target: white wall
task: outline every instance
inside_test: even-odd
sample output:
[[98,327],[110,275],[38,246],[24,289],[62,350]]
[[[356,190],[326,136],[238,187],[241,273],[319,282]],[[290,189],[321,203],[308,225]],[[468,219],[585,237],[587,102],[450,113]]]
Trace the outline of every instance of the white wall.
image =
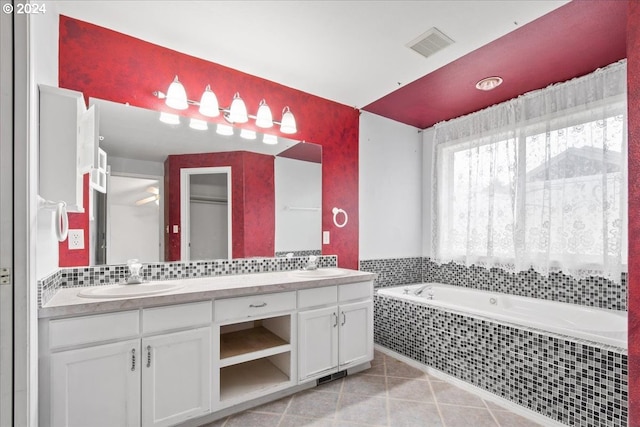
[[433,181],[432,177],[433,153],[432,149],[433,145],[434,127],[423,130],[422,135],[423,159],[423,167],[422,195],[423,199],[422,210],[423,231],[422,235],[423,239],[422,244],[422,255],[426,257],[431,257],[432,242],[431,219],[431,190]]
[[422,256],[422,137],[418,129],[374,114],[363,112],[360,117],[359,162],[360,245],[359,260],[411,257]]

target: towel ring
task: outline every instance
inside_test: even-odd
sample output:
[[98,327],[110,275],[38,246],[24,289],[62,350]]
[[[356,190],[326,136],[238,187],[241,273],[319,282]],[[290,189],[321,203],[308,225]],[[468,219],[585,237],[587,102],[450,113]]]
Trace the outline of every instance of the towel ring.
[[[347,225],[348,220],[348,216],[345,210],[335,207],[332,209],[333,217],[333,221],[336,227],[341,228],[342,228]],[[344,221],[341,223],[338,222],[338,215],[343,213],[344,217]]]
[[69,226],[68,221],[68,216],[66,208],[66,203],[62,201],[58,202],[48,201],[38,195],[38,205],[39,209],[51,209],[55,211],[55,229],[56,237],[60,243],[67,239]]

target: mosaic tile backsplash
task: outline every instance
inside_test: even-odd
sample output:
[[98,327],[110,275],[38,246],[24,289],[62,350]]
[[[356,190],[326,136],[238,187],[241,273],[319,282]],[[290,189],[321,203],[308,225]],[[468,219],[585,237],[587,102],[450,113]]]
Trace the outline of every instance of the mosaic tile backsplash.
[[571,426],[626,426],[628,418],[628,380],[627,355],[625,350],[574,339],[560,335],[546,334],[539,330],[517,327],[438,308],[424,306],[376,294],[374,304],[374,338],[376,343],[560,422]]
[[498,268],[487,269],[475,266],[467,267],[457,263],[438,264],[426,257],[414,257],[360,261],[360,270],[378,273],[378,278],[375,283],[375,287],[382,287],[424,282],[435,282],[515,295],[615,310],[627,310],[627,274],[623,273],[619,284],[600,277],[590,277],[578,280],[558,272],[545,277],[534,271],[527,271],[514,274]]
[[[255,258],[182,262],[152,263],[144,263],[141,273],[144,280],[164,280],[242,274],[298,270],[305,267],[309,261],[309,256],[295,256],[293,257]],[[82,287],[121,283],[125,281],[128,274],[128,269],[126,265],[109,265],[86,267],[63,268],[43,279],[38,281],[38,303],[39,307],[47,303],[57,290],[63,287]],[[337,267],[337,255],[332,255],[318,256],[316,263],[320,267]]]

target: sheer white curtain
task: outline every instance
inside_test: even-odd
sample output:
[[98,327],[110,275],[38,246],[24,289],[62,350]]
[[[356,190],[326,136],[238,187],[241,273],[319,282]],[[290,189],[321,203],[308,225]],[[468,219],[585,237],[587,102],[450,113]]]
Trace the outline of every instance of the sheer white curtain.
[[618,283],[626,261],[627,172],[626,85],[626,62],[622,61],[583,77],[549,87],[469,115],[436,125],[433,144],[432,257],[435,262],[459,262],[466,265],[497,266],[515,272],[532,268],[542,274],[558,270],[578,278],[591,275],[604,276]]

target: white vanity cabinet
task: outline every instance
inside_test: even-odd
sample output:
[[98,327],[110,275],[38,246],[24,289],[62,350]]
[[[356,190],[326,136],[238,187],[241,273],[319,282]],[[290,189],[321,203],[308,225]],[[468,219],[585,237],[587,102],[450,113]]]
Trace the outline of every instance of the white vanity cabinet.
[[[105,157],[99,158],[98,114],[95,106],[86,109],[83,94],[79,92],[50,86],[40,85],[39,152],[39,195],[45,199],[56,202],[65,201],[69,212],[83,212],[83,174],[92,172],[93,168],[98,168]],[[100,174],[93,173],[93,179],[100,180]]]
[[288,388],[296,384],[296,321],[295,317],[296,299],[296,291],[214,300],[214,336],[218,337],[214,344],[214,358],[216,365],[214,369],[214,404],[218,409],[227,407]]
[[[126,426],[140,426],[140,344],[139,340],[128,340],[116,343],[92,346],[85,348],[58,352],[51,355],[50,362],[50,403],[51,407],[50,426],[82,426],[91,425],[97,427]],[[47,420],[39,425],[49,425]]]
[[211,407],[211,331],[212,301],[201,302],[112,313],[41,321],[40,387],[47,389],[47,401],[41,403],[41,426],[167,426],[210,413]]
[[371,282],[358,283],[302,290],[298,291],[298,371],[300,383],[309,381],[373,360],[373,286]]

